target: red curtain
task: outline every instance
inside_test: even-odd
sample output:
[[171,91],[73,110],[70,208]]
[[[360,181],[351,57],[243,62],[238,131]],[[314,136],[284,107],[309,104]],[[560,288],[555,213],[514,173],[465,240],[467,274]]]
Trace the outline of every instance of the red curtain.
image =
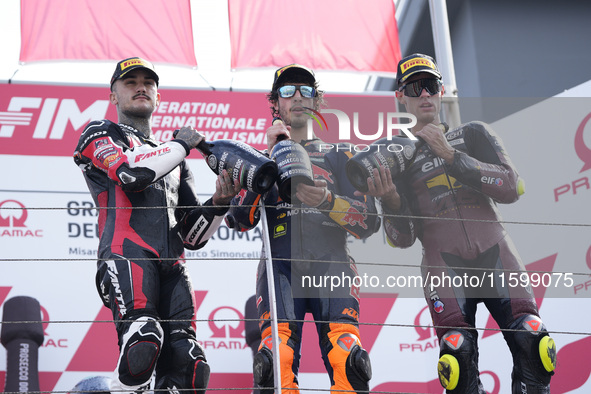
[[371,72],[395,72],[397,64],[401,57],[393,0],[301,0],[297,1],[283,0],[228,0],[230,27],[232,68],[277,67],[293,63],[300,63],[313,69],[366,71]]
[[27,62],[53,60],[120,60],[128,57],[139,56],[151,61],[182,65],[196,66],[190,7],[190,0],[21,0],[21,42],[20,62]]

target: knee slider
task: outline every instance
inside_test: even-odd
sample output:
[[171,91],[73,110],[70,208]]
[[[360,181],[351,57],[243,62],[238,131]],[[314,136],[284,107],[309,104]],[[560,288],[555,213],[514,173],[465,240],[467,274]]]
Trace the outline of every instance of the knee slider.
[[369,355],[366,350],[361,347],[358,337],[356,329],[352,332],[345,331],[346,327],[341,327],[344,329],[339,331],[333,331],[328,335],[333,346],[329,353],[328,358],[334,371],[333,378],[337,387],[347,387],[344,378],[355,391],[365,391],[369,390],[368,383],[372,376],[371,365]]
[[271,351],[267,347],[263,347],[255,354],[253,362],[253,373],[254,381],[258,386],[263,387],[271,387],[274,385],[273,362],[273,356]]
[[359,379],[366,384],[372,377],[372,371],[371,364],[368,352],[359,345],[355,345],[351,351],[347,359],[346,366],[346,370],[349,381],[356,380],[352,375],[351,372]]
[[514,343],[522,356],[529,360],[534,359],[539,360],[538,368],[541,365],[540,371],[542,367],[546,374],[553,375],[557,360],[557,354],[555,342],[548,334],[545,326],[539,317],[532,315],[527,315],[514,322],[510,327],[521,331],[514,332]]
[[472,359],[476,354],[476,345],[475,340],[471,334],[464,330],[449,330],[442,338],[440,344],[440,358],[438,362],[438,377],[443,388],[450,391],[456,389],[458,385],[461,374],[467,385],[472,383],[468,381],[476,371],[472,371]]
[[448,354],[443,354],[438,361],[438,375],[440,383],[445,390],[453,390],[456,388],[459,381],[460,369],[459,364],[457,360],[454,355]]
[[206,389],[208,386],[210,375],[210,367],[206,360],[204,355],[196,360],[195,365],[193,377],[193,388],[200,389]]
[[538,347],[541,361],[545,369],[548,373],[552,373],[556,367],[557,359],[557,352],[555,342],[549,335],[545,335],[547,336],[542,337]]
[[172,363],[163,381],[158,384],[159,388],[172,388],[174,387],[182,389],[207,389],[210,376],[210,367],[207,362],[203,349],[199,343],[190,335],[185,332],[181,332],[172,334],[170,342]]
[[130,324],[128,330],[123,336],[120,356],[117,368],[119,379],[122,383],[128,386],[135,386],[142,385],[149,381],[153,372],[163,344],[163,331],[159,323],[154,318],[144,316],[138,318]]
[[202,346],[194,339],[189,340],[185,340],[186,344],[184,347],[189,347],[189,349],[183,348],[181,354],[186,354],[185,358],[186,361],[184,370],[178,371],[182,374],[186,374],[186,376],[190,376],[189,380],[189,388],[200,389],[206,389],[208,386],[210,375],[210,367],[207,361]]

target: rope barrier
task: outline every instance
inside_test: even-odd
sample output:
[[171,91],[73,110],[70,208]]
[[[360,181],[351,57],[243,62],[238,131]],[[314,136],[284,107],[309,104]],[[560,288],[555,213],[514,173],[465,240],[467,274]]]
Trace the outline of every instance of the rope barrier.
[[[457,218],[449,218],[425,216],[379,213],[367,212],[362,214],[370,216],[390,217],[425,220],[433,220],[454,221],[505,224],[531,225],[540,226],[584,227],[591,227],[591,224],[583,223],[567,223],[522,221],[492,220]],[[136,207],[23,207],[2,207],[0,210],[71,210],[140,210],[165,209],[184,209],[203,208],[207,209],[214,208],[229,208],[233,206],[229,205],[202,206],[178,206],[174,207],[164,206]],[[315,210],[319,212],[346,213],[348,211],[331,210],[312,208],[289,207],[293,211]],[[270,206],[265,209],[285,210],[289,208]],[[257,205],[241,205],[245,208],[260,207]]]
[[[355,393],[390,394],[431,394],[429,393],[415,392],[411,393],[407,392],[401,392],[366,390],[336,390],[316,388],[304,388],[300,387],[299,391],[313,391],[332,392]],[[181,392],[194,391],[198,392],[203,391],[248,391],[264,389],[273,389],[273,387],[242,387],[238,388],[218,388],[196,389],[185,389],[177,388],[176,391]],[[84,391],[74,390],[69,390],[65,391],[61,390],[49,391],[26,391],[30,394],[63,394],[86,393],[90,393],[105,394],[105,391],[101,390],[85,390]],[[163,389],[151,389],[146,392],[160,393],[158,392],[169,392],[169,390]],[[119,390],[111,390],[110,393],[129,393],[129,391]],[[3,394],[22,394],[22,392],[3,391]],[[290,388],[282,387],[283,390],[287,390]]]
[[[70,324],[117,323],[125,323],[125,321],[103,320],[50,320],[48,321],[12,321],[2,322],[2,324]],[[466,329],[464,327],[441,325],[402,324],[398,323],[376,323],[359,321],[357,325],[364,326],[375,326],[399,328],[424,328],[428,329],[432,328],[455,329],[461,328]],[[272,319],[256,318],[251,319],[247,318],[238,319],[157,319],[162,323],[191,322],[198,323],[221,322],[244,322],[251,321],[255,322],[270,321]],[[328,324],[333,323],[336,321],[322,320],[288,319],[280,319],[281,322],[304,323],[313,323]],[[591,331],[587,332],[566,331],[554,330],[547,330],[547,332],[552,334],[569,335],[591,336]],[[492,328],[480,327],[474,327],[469,330],[482,331],[505,332],[518,332],[523,330],[513,329]],[[148,320],[138,319],[134,321],[143,322]]]
[[[394,217],[412,219],[420,219],[458,221],[524,225],[558,227],[577,227],[584,228],[591,227],[591,224],[581,223],[540,222],[522,221],[501,221],[453,218],[442,218],[406,215],[387,214],[383,213],[365,213],[369,215],[376,215],[382,217]],[[169,209],[173,207],[160,206],[158,207],[41,207],[2,207],[0,210],[46,210],[50,211],[63,210],[78,210],[127,209]],[[117,323],[113,320],[49,320],[47,321],[16,321],[2,322],[2,324],[72,324]],[[416,324],[386,323],[363,322],[359,321],[359,326],[373,326],[397,328],[449,329],[464,328],[453,326],[440,326]],[[28,258],[10,259],[1,257],[0,262],[80,262],[89,261],[96,262],[98,258],[44,258],[40,259]],[[391,268],[420,268],[421,264],[382,263],[370,261],[356,261],[357,266],[379,266]],[[260,258],[250,258],[233,257],[229,258],[184,258],[185,261],[256,261]],[[196,323],[223,322],[244,322],[251,321],[260,322],[269,319],[193,319],[189,321]],[[548,330],[548,333],[555,335],[566,335],[591,336],[591,332],[580,331]],[[350,264],[350,261],[344,261],[296,259],[281,259],[290,262],[308,262],[346,264]],[[515,272],[513,269],[470,267],[468,270],[490,272]],[[252,387],[243,387],[239,388],[208,388],[207,391],[251,391],[258,388]],[[511,332],[521,331],[516,329],[475,327],[474,331]],[[81,391],[30,391],[31,394],[58,394],[77,393]],[[309,320],[280,320],[296,323],[312,323],[329,324],[333,321]],[[330,392],[330,389],[310,388],[299,387],[299,391],[307,391]],[[383,394],[403,394],[402,392],[380,391],[371,390],[370,393]],[[589,276],[589,272],[569,272],[574,276]],[[315,209],[320,212],[346,213],[346,211],[322,210]],[[534,270],[527,270],[526,273],[548,273],[548,271]],[[162,319],[161,322],[185,322],[188,320],[168,320]],[[199,206],[178,206],[187,209],[196,208]],[[310,208],[291,207],[292,210],[301,210]],[[178,389],[179,392],[186,391],[200,391],[187,389]],[[466,267],[455,267],[445,266],[454,269],[466,269]],[[5,394],[20,394],[20,392],[5,392]],[[154,260],[149,258],[139,258],[135,260]],[[331,391],[356,392],[345,390],[333,390]],[[153,389],[154,393],[168,390],[159,390]],[[84,392],[91,393],[94,391],[86,390]],[[160,259],[163,261],[176,259]],[[96,393],[104,393],[100,389]]]

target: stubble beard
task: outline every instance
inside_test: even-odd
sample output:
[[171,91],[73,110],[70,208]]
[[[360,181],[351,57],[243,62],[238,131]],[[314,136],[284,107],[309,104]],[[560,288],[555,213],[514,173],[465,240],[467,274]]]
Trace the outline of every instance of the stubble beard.
[[296,117],[294,120],[292,117],[291,123],[291,127],[296,129],[300,129],[306,127],[307,123],[307,119],[305,119],[302,117]]
[[149,119],[154,111],[154,107],[146,108],[135,108],[131,107],[133,108],[128,108],[123,110],[122,113],[126,117],[132,119]]
[[[285,123],[295,129],[306,127],[307,122],[307,118],[302,116],[295,116],[294,118],[293,114],[289,113],[289,110],[285,109],[287,110],[282,110],[281,109],[280,114]],[[287,122],[286,119],[290,119]]]

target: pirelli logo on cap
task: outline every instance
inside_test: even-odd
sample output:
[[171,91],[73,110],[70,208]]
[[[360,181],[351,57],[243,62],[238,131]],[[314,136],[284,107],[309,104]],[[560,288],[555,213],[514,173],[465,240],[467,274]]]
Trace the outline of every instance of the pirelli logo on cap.
[[420,66],[425,66],[430,68],[436,70],[436,68],[434,64],[429,60],[424,58],[415,58],[409,60],[405,62],[400,66],[402,74],[403,73],[404,73],[409,69],[413,67]]
[[136,65],[140,65],[151,69],[151,65],[141,59],[137,58],[136,59],[132,59],[122,62],[120,65],[122,71],[129,67]]

